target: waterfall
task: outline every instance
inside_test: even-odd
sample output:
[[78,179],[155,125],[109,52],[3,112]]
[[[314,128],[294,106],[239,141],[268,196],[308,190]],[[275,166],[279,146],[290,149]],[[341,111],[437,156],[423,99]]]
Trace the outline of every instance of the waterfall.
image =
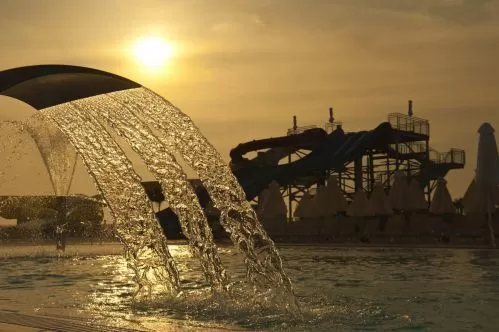
[[90,116],[78,110],[70,104],[61,104],[41,111],[53,121],[72,143],[82,158],[89,172],[107,203],[114,218],[116,226],[116,233],[123,244],[128,265],[135,273],[134,279],[138,286],[137,292],[146,291],[151,294],[155,291],[159,292],[166,291],[171,294],[176,294],[181,291],[179,278],[177,269],[168,249],[166,241],[161,228],[154,216],[151,205],[141,184],[139,176],[134,171],[130,162],[117,144],[102,125]]
[[78,109],[89,114],[96,119],[104,119],[119,135],[123,137],[132,148],[144,161],[151,172],[158,180],[162,187],[166,200],[179,218],[183,232],[189,241],[190,247],[201,263],[207,281],[218,290],[225,290],[227,286],[227,277],[216,248],[211,230],[194,191],[181,167],[167,148],[151,131],[143,122],[127,109],[111,98],[105,95],[72,102]]

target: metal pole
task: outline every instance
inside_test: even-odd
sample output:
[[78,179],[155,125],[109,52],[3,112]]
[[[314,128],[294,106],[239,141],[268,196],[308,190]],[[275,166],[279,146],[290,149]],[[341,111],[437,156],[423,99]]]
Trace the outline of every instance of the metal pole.
[[[292,185],[290,184],[288,184],[288,215],[289,215],[288,219],[291,223],[293,217],[292,212],[292,206],[293,202],[292,193]],[[289,154],[288,157],[288,164],[292,163],[291,162],[291,154]]]
[[487,205],[486,203],[487,209],[487,219],[490,238],[490,243],[492,248],[495,249],[496,247],[495,236],[492,224],[492,217],[491,208],[492,210],[491,201],[491,191],[487,189],[487,195],[486,193],[487,199]]

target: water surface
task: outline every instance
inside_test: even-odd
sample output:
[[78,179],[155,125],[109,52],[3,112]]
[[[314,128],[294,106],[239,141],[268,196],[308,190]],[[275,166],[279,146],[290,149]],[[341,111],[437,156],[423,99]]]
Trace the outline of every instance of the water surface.
[[297,245],[280,247],[286,270],[294,283],[297,296],[302,306],[303,318],[293,318],[275,308],[263,299],[251,299],[251,289],[245,285],[245,269],[240,256],[233,247],[220,247],[220,255],[231,277],[236,298],[229,300],[215,300],[211,299],[198,262],[183,244],[169,247],[179,267],[182,286],[187,294],[186,298],[134,302],[132,298],[134,286],[117,244],[69,245],[66,254],[60,257],[52,246],[8,245],[0,246],[0,309],[23,313],[53,316],[70,316],[76,319],[89,319],[96,323],[145,330],[255,329],[260,330],[274,329],[304,331],[364,331],[369,330],[410,331],[497,331],[499,326],[499,252],[490,250],[387,248],[338,248],[326,246]]

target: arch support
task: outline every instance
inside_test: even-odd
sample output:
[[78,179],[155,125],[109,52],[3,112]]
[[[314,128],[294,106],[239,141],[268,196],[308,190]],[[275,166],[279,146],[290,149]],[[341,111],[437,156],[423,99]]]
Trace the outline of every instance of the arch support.
[[64,103],[101,94],[142,87],[141,85],[135,82],[120,76],[107,72],[85,67],[64,65],[36,65],[21,67],[0,71],[0,95],[4,95],[24,102],[38,110]]

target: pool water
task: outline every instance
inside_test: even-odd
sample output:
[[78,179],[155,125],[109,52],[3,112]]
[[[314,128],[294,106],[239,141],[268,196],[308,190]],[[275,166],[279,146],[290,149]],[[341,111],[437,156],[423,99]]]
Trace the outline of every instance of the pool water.
[[89,321],[93,323],[146,331],[223,330],[362,331],[368,330],[393,331],[499,331],[499,251],[490,250],[450,249],[382,248],[365,247],[351,248],[327,246],[293,245],[279,247],[286,270],[293,281],[302,312],[301,316],[294,316],[259,298],[252,298],[251,287],[245,284],[245,270],[240,256],[231,246],[219,246],[220,254],[233,282],[233,297],[226,299],[209,297],[209,288],[202,278],[201,269],[184,244],[171,245],[171,251],[178,264],[186,296],[173,299],[133,300],[134,285],[118,244],[69,244],[64,255],[59,255],[54,246],[16,245],[0,245],[0,310],[32,315],[55,317],[70,317],[75,321]]

